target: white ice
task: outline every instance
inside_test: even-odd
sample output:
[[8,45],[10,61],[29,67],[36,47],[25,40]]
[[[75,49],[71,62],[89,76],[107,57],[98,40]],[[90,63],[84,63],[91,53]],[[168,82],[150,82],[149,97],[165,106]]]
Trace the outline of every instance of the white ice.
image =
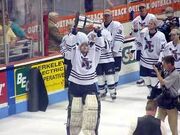
[[[110,96],[106,98],[106,100],[101,102],[102,106],[101,119],[99,130],[99,135],[127,135],[128,130],[131,120],[139,116],[143,116],[145,113],[144,109],[146,102],[146,98],[148,91],[146,87],[138,87],[133,83],[125,85],[121,85],[118,90],[118,96],[116,102],[111,102]],[[16,115],[6,118],[0,120],[0,135],[66,135],[66,125],[65,127],[67,110],[66,111],[67,102],[62,102],[49,106],[47,112],[39,112],[33,113],[27,112]],[[171,135],[170,131],[166,118],[166,126],[168,131],[168,135]],[[178,121],[180,125],[180,113],[179,115]],[[180,132],[180,126],[179,128],[179,134]]]

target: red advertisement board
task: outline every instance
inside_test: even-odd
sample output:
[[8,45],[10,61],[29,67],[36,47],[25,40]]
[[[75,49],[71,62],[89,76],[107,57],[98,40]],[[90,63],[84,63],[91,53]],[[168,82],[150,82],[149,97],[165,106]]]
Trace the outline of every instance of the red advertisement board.
[[[138,14],[138,8],[141,2],[137,2],[134,2],[127,4],[116,6],[111,8],[113,14],[114,20],[124,23],[124,22],[128,22],[130,18],[130,13],[133,9],[136,17]],[[173,7],[175,11],[178,11],[179,9],[180,4],[180,0],[144,0],[144,1],[149,12],[157,15],[159,14],[163,14],[164,11],[167,6],[169,6]],[[61,16],[54,22],[62,35],[66,34],[68,30],[67,28],[67,24],[70,22],[74,22],[75,15],[74,13],[74,16]],[[29,36],[33,37],[33,39],[38,39],[38,26],[37,22],[33,22],[32,24],[28,24],[24,26],[24,28]],[[92,19],[102,19],[103,17],[103,10],[98,10],[90,12],[89,12],[85,15]]]
[[7,85],[6,76],[6,72],[0,72],[0,104],[8,103],[7,102]]

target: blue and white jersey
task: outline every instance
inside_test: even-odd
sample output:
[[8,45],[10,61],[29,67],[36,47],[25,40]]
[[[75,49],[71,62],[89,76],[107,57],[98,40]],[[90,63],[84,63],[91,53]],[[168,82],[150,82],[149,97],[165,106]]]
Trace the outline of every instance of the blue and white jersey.
[[71,57],[72,69],[68,80],[74,83],[82,85],[90,85],[97,82],[96,73],[96,68],[99,62],[99,61],[101,54],[102,48],[105,46],[104,41],[102,37],[97,37],[94,45],[89,45],[89,51],[85,57],[80,51],[79,45],[78,47],[77,45],[72,49],[71,53]]
[[[80,44],[85,41],[86,43],[88,40],[86,34],[82,32],[78,32],[77,35],[74,35],[70,33],[64,36],[62,40],[62,43],[60,45],[60,52],[64,54],[64,58],[68,60],[72,59],[71,58],[71,49],[75,47],[75,46]],[[64,53],[65,52],[67,53]]]
[[[112,39],[111,33],[106,29],[102,29],[101,31],[102,37],[103,37],[105,46],[102,50],[99,62],[99,64],[114,62],[114,59],[113,54],[111,49]],[[88,35],[88,37],[91,43],[91,41],[93,36],[95,36],[94,38],[97,38],[97,36],[94,35],[96,35],[94,31],[91,31]]]
[[144,33],[144,36],[141,41],[142,41],[141,44],[142,44],[141,51],[140,65],[149,69],[153,69],[153,66],[152,65],[157,62],[162,60],[162,53],[163,53],[166,42],[166,40],[165,36],[162,32],[158,31],[151,37],[150,38],[149,31],[149,30]]
[[118,57],[122,56],[122,45],[124,41],[124,30],[123,26],[120,22],[114,21],[112,21],[106,28],[104,24],[103,23],[103,28],[108,30],[111,34],[113,39],[112,40],[112,51],[114,55],[114,57]]
[[134,33],[135,32],[132,33],[134,37],[135,35],[135,37],[139,36],[139,34],[143,28],[144,29],[146,27],[148,27],[149,21],[152,19],[156,19],[156,16],[150,13],[147,13],[147,14],[143,19],[140,15],[135,18],[132,22],[133,29],[132,27],[133,31],[134,29],[138,29],[138,31]]
[[[143,19],[140,15],[135,18],[132,22],[132,27],[133,31],[132,32],[132,36],[133,36],[137,39],[135,39],[136,41],[134,42],[139,43],[139,41],[138,41],[141,37],[142,35],[146,30],[148,26],[149,22],[151,19],[155,19],[156,17],[155,15],[148,13],[147,14]],[[141,44],[136,44],[135,49],[136,50],[140,50],[140,49],[139,45]],[[134,28],[135,29],[139,30],[136,32],[134,32]]]
[[174,45],[172,41],[166,44],[164,52],[163,51],[164,56],[173,55],[175,59],[175,67],[179,73],[180,71],[180,43],[176,45],[175,44]]
[[131,50],[135,50],[138,51],[136,50],[141,50],[142,46],[142,39],[143,39],[145,34],[148,30],[148,28],[146,27],[140,31],[139,34],[135,39],[134,45],[133,45]]

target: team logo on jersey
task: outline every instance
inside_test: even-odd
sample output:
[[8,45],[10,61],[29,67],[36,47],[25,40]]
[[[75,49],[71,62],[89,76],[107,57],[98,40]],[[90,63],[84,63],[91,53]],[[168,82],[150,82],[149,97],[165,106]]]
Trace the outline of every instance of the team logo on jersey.
[[152,41],[148,41],[146,37],[145,38],[145,43],[146,41],[145,50],[148,50],[148,52],[153,52],[154,49],[154,45],[152,45]]
[[180,60],[180,58],[178,57],[180,54],[180,53],[177,52],[177,50],[178,49],[174,50],[170,48],[170,50],[172,53],[176,62]]
[[88,60],[88,58],[85,58],[81,56],[82,62],[81,66],[82,64],[82,68],[86,68],[87,70],[92,68],[92,61]]

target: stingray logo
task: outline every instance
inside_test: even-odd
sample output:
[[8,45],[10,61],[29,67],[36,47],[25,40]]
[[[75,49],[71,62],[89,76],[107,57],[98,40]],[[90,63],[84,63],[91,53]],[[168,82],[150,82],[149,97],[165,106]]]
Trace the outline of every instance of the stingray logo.
[[2,91],[5,86],[5,83],[1,83],[3,84],[0,84],[0,96],[2,96]]
[[124,47],[122,51],[122,56],[123,56],[122,58],[123,64],[126,64],[124,65],[136,62],[135,58],[131,59],[129,58],[129,54],[132,47],[133,46],[127,46],[125,47]]
[[149,53],[153,52],[154,48],[154,45],[152,45],[152,41],[148,41],[146,37],[145,39],[146,43],[145,48],[144,50],[148,50],[148,52],[151,52]]

